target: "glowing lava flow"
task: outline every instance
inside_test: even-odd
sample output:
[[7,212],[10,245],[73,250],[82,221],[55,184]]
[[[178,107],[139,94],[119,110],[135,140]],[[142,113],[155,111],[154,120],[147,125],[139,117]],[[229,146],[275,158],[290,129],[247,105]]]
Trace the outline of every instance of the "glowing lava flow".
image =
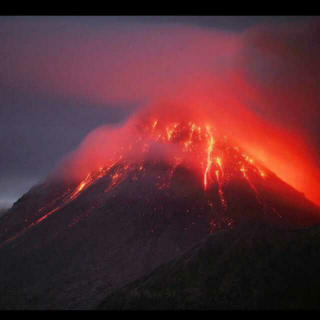
[[227,210],[227,205],[226,200],[225,200],[223,191],[222,187],[222,183],[220,178],[220,174],[219,170],[216,170],[216,176],[218,184],[218,191],[222,206],[223,206],[224,210]]
[[[215,129],[208,125],[204,126],[191,122],[186,123],[180,122],[163,123],[157,119],[148,124],[143,123],[138,126],[140,135],[135,141],[128,145],[120,146],[119,153],[114,155],[113,159],[105,159],[110,165],[101,167],[96,171],[89,172],[86,176],[75,188],[71,188],[49,204],[37,211],[43,215],[6,242],[13,240],[23,233],[41,222],[74,200],[98,180],[108,175],[108,185],[105,189],[105,193],[109,192],[129,178],[129,173],[133,172],[131,178],[134,182],[138,180],[138,176],[143,177],[138,172],[146,172],[146,168],[162,161],[149,161],[148,157],[153,149],[153,144],[171,145],[175,148],[159,149],[168,151],[168,157],[165,161],[168,166],[165,175],[159,175],[156,184],[157,190],[169,189],[175,173],[178,166],[183,166],[188,169],[194,170],[195,174],[200,172],[204,190],[208,199],[209,206],[212,208],[216,207],[213,203],[213,192],[217,191],[224,212],[227,212],[227,200],[224,193],[225,184],[232,178],[246,180],[250,187],[255,193],[259,203],[263,204],[259,198],[257,189],[250,180],[247,174],[247,170],[261,179],[266,179],[266,170],[262,171],[247,154],[236,147],[232,147],[227,141],[227,137],[218,135]],[[217,189],[211,187],[208,181],[217,183]],[[135,156],[131,157],[129,151],[135,155],[139,154],[139,161]],[[215,180],[210,176],[214,170]]]
[[[224,154],[228,159],[228,151],[231,147],[229,144],[226,136],[219,136],[217,140],[214,136],[212,126],[208,125],[204,126],[191,122],[185,123],[176,121],[168,124],[158,120],[156,120],[148,124],[140,124],[143,130],[151,140],[141,140],[141,137],[136,143],[142,143],[142,152],[146,154],[149,153],[150,143],[171,144],[180,145],[183,155],[179,164],[184,165],[187,159],[191,159],[199,164],[203,169],[203,190],[208,192],[210,181],[212,181],[211,174],[214,164],[216,168],[215,173],[222,205],[226,208],[226,200],[224,199],[223,188],[225,177],[225,173],[222,164],[222,160],[220,155]],[[233,159],[231,165],[229,160],[229,165],[234,166],[234,169],[239,171],[242,177],[249,183],[251,188],[255,191],[255,188],[244,171],[250,168],[264,179],[266,178],[266,174],[255,164],[253,159],[248,156],[244,151],[240,151],[238,147],[233,147],[237,154],[237,158],[242,157],[246,162],[240,161],[240,169]],[[157,186],[162,189],[165,186],[169,187],[171,183],[161,182]],[[236,173],[230,173],[230,169],[226,179],[230,179]],[[216,147],[214,145],[218,143]],[[177,156],[173,155],[173,158]]]
[[79,193],[85,190],[86,189],[96,181],[104,176],[120,161],[122,157],[120,155],[120,158],[107,167],[102,167],[95,173],[89,173],[85,179],[80,183],[76,189],[68,198],[64,200],[66,204],[78,197]]
[[207,190],[208,184],[208,175],[210,171],[212,163],[211,154],[213,150],[214,140],[210,130],[210,128],[208,125],[206,128],[208,140],[207,159],[207,164],[204,175],[204,190]]
[[179,126],[179,123],[174,123],[172,127],[166,127],[167,134],[168,140],[169,141],[171,141],[173,134],[178,126]]
[[154,130],[157,125],[158,121],[157,120],[153,122],[155,123],[152,124],[152,135],[154,131]]
[[108,192],[117,186],[125,180],[126,180],[127,177],[129,172],[135,168],[132,165],[132,161],[129,161],[129,162],[125,164],[117,171],[111,176],[111,181],[110,185],[106,188],[105,192]]
[[101,167],[97,172],[93,173],[89,173],[84,180],[80,182],[80,183],[76,188],[74,192],[68,195],[66,192],[56,199],[50,204],[39,209],[38,212],[42,212],[51,207],[56,203],[60,201],[63,202],[52,209],[34,222],[24,228],[14,236],[8,239],[0,245],[2,246],[7,243],[12,241],[20,236],[30,229],[32,228],[46,219],[54,213],[61,209],[69,203],[78,197],[80,193],[86,189],[96,181],[104,176],[108,173],[110,169],[114,167],[116,163],[121,160],[121,156],[120,158],[107,167]]

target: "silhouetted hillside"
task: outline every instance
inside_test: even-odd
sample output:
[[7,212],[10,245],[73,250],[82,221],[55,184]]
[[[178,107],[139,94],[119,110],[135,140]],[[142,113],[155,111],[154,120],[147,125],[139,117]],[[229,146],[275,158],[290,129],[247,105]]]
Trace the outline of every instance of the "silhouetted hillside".
[[1,208],[0,209],[0,217],[4,215],[7,211],[9,209]]
[[320,227],[316,227],[293,231],[286,231],[263,225],[256,225],[234,230],[221,231],[211,235],[197,244],[180,257],[160,267],[148,276],[116,291],[105,299],[100,305],[98,309],[320,309],[320,298],[319,294],[320,286]]
[[[33,188],[16,202],[0,220],[0,309],[91,309],[96,307],[108,294],[133,281],[145,276],[161,265],[181,256],[186,250],[209,235],[213,235],[199,252],[204,250],[203,258],[195,260],[205,271],[207,260],[209,269],[193,280],[197,273],[192,271],[176,285],[176,278],[186,274],[182,270],[174,271],[175,276],[167,281],[167,286],[182,302],[171,304],[171,300],[161,300],[176,308],[185,305],[192,297],[205,308],[212,305],[201,279],[209,284],[211,278],[216,279],[211,288],[218,291],[220,297],[220,287],[229,289],[236,302],[230,304],[228,298],[218,298],[213,307],[253,307],[249,302],[257,298],[250,290],[256,290],[255,284],[248,288],[238,283],[241,273],[247,286],[254,267],[263,263],[264,255],[257,255],[241,241],[261,236],[252,226],[260,222],[284,230],[320,225],[320,209],[302,194],[284,182],[268,169],[257,163],[238,147],[233,147],[225,137],[218,135],[214,138],[209,128],[201,130],[196,134],[193,124],[158,128],[166,145],[181,147],[188,159],[160,160],[148,156],[148,147],[142,138],[135,146],[140,154],[140,160],[133,156],[120,157],[104,166],[90,172],[78,181],[60,180],[54,177]],[[275,235],[295,234],[270,229],[262,240],[262,249],[272,256],[283,249],[281,237],[278,244]],[[221,253],[232,248],[240,242],[239,253],[233,255],[233,251],[226,255],[231,260],[221,260],[221,266],[213,267],[218,254],[209,250],[209,243],[213,243]],[[188,165],[193,158],[197,159],[198,169]],[[156,129],[149,127],[147,133],[155,138]],[[184,290],[193,290],[183,303]],[[292,238],[292,250],[300,245]],[[281,253],[277,258],[280,264],[285,253]],[[245,234],[241,227],[248,225]],[[240,286],[239,293],[232,288]],[[264,270],[274,270],[273,265]],[[261,280],[257,274],[255,282]],[[143,308],[149,305],[139,304]]]

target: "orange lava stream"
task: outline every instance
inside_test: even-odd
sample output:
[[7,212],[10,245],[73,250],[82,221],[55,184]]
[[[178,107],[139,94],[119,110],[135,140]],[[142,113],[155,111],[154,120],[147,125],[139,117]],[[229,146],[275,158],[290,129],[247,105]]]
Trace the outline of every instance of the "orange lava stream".
[[[66,192],[60,197],[54,200],[51,204],[51,206],[57,202],[62,199],[62,204],[57,206],[35,221],[28,226],[24,228],[14,236],[8,239],[0,245],[1,246],[9,242],[10,242],[19,237],[27,231],[43,221],[53,214],[78,197],[80,193],[86,189],[96,181],[106,175],[109,170],[122,158],[120,156],[120,159],[113,162],[110,166],[105,168],[101,168],[95,173],[89,173],[84,180],[80,182],[80,183],[72,194],[68,196],[65,196]],[[47,207],[51,207],[48,205],[41,208],[37,211],[40,212],[45,211]]]
[[213,150],[214,140],[210,130],[210,126],[206,126],[207,136],[208,140],[207,159],[207,164],[206,169],[204,175],[204,190],[207,190],[208,184],[208,174],[211,168],[212,163],[211,154]]
[[[247,174],[248,168],[264,179],[267,177],[266,172],[256,165],[253,159],[248,156],[245,152],[240,151],[238,147],[230,147],[225,136],[223,138],[212,135],[214,131],[209,125],[203,126],[190,122],[186,123],[174,122],[165,124],[155,119],[150,125],[141,125],[143,133],[148,136],[145,140],[142,135],[132,144],[120,148],[120,154],[110,161],[108,166],[102,167],[98,171],[89,172],[86,177],[82,180],[72,192],[69,190],[49,204],[37,211],[39,212],[48,211],[48,212],[6,242],[13,240],[23,233],[41,222],[56,212],[75,199],[99,179],[103,177],[122,159],[122,163],[110,176],[111,180],[104,192],[108,192],[113,189],[128,178],[128,173],[135,169],[140,171],[145,170],[144,166],[145,157],[150,152],[152,143],[158,143],[167,144],[172,143],[175,147],[180,148],[181,153],[169,155],[176,160],[165,177],[158,177],[160,180],[157,184],[158,189],[170,188],[171,181],[176,168],[183,163],[192,163],[196,163],[197,168],[201,168],[201,175],[203,175],[203,190],[206,192],[210,188],[209,181],[214,182],[210,176],[213,165],[221,204],[225,212],[227,209],[227,202],[224,195],[223,187],[228,179],[239,171],[255,193],[259,202],[262,203],[259,198],[257,189],[250,180]],[[131,158],[124,160],[125,151],[133,149],[136,154],[140,152],[144,158],[138,161],[138,166],[133,165],[136,161]],[[234,159],[228,152],[229,148],[236,154]],[[222,160],[225,161],[225,155],[230,158],[223,167]],[[231,165],[235,167],[230,169],[230,159],[235,162]],[[135,175],[132,179],[135,181],[139,178]],[[171,159],[168,163],[174,163]],[[239,157],[242,158],[239,162]],[[188,164],[185,166],[189,168]]]
[[244,177],[247,181],[250,186],[255,193],[258,201],[261,202],[258,196],[258,192],[256,188],[252,183],[246,173],[247,169],[245,168],[243,164],[242,163],[242,168],[241,166],[240,170],[242,173]]
[[222,187],[222,183],[220,177],[220,171],[218,170],[215,171],[218,184],[218,191],[221,203],[225,211],[227,210],[227,203],[224,197],[223,189]]

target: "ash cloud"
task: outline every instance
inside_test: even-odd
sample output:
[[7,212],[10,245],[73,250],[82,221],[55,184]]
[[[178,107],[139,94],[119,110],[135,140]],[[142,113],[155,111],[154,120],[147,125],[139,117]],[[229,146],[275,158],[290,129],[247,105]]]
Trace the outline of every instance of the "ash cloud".
[[[150,110],[163,118],[186,116],[212,120],[215,125],[233,138],[284,180],[306,194],[312,200],[319,203],[319,195],[314,191],[320,188],[318,129],[314,119],[319,118],[319,37],[319,21],[277,24],[254,27],[240,32],[235,32],[173,24],[110,23],[102,27],[72,23],[60,23],[42,20],[38,22],[27,21],[29,32],[21,33],[21,25],[7,21],[4,29],[12,32],[2,34],[5,45],[1,64],[2,72],[0,83],[4,88],[17,87],[21,90],[38,92],[49,97],[67,98],[76,102],[85,101],[88,105],[133,104],[138,105],[140,110]],[[111,140],[117,146],[121,143],[128,143],[128,128],[126,124],[120,129],[100,128],[90,134],[79,149],[72,154],[73,166],[84,172],[101,164],[112,149]],[[85,153],[80,150],[92,150]]]

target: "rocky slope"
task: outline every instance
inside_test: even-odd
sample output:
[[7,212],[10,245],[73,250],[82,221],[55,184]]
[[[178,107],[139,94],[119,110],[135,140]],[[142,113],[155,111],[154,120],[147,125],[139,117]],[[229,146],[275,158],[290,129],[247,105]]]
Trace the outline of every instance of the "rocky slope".
[[[152,142],[140,138],[132,147],[136,154],[117,157],[105,166],[89,173],[81,180],[68,183],[64,180],[50,179],[33,188],[13,205],[0,220],[0,309],[93,309],[110,293],[129,283],[147,275],[158,267],[180,256],[191,246],[205,238],[210,234],[220,252],[227,250],[243,238],[241,229],[248,225],[248,239],[259,235],[251,225],[262,223],[284,230],[320,225],[320,210],[302,194],[284,182],[266,168],[257,163],[238,147],[233,147],[224,136],[216,135],[208,128],[196,128],[191,122],[189,125],[175,124],[171,127],[142,127],[142,131],[152,136]],[[235,257],[230,256],[232,267],[249,269],[260,262],[260,256],[252,255],[252,260],[243,266],[249,251],[244,245]],[[180,157],[159,160],[151,150],[154,146],[159,155],[160,146],[154,144],[154,139],[166,146],[180,148]],[[272,255],[282,249],[280,240],[278,249],[272,234],[280,231],[272,231],[269,239],[261,239]],[[211,274],[212,278],[219,277],[222,270],[229,270],[228,261],[222,261],[216,275]],[[231,285],[239,279],[240,273],[226,276]],[[190,296],[200,294],[203,287],[201,281]],[[208,251],[202,259],[210,261],[216,254]],[[220,299],[215,306],[234,307]],[[190,279],[181,279],[181,286],[190,287]],[[207,283],[210,270],[201,276]],[[292,246],[300,246],[293,238]],[[222,284],[218,282],[214,287],[218,290]],[[240,307],[252,307],[241,302]],[[175,286],[175,278],[169,281]],[[198,166],[189,165],[195,161]],[[180,303],[171,306],[179,307]]]
[[320,298],[319,294],[320,286],[320,226],[298,230],[287,231],[264,225],[252,225],[236,230],[221,231],[209,236],[195,245],[181,256],[160,267],[149,275],[122,288],[110,295],[99,305],[98,309],[320,309]]

